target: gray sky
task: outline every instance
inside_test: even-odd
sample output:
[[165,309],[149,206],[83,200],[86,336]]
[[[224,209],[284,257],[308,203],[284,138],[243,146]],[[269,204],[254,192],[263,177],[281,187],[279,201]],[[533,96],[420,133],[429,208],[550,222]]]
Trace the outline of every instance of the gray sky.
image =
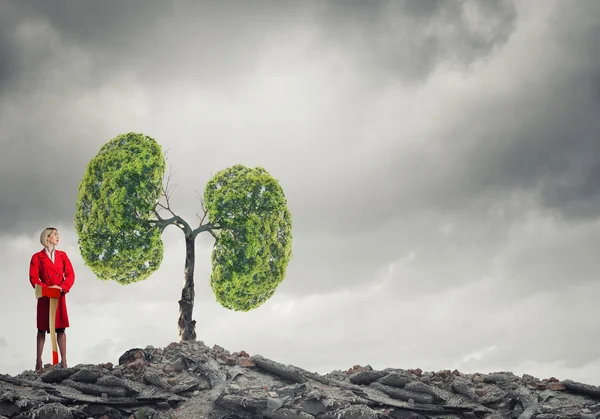
[[97,280],[82,263],[73,226],[77,186],[87,164],[103,143],[126,131],[144,132],[162,143],[178,184],[171,202],[178,213],[195,224],[199,203],[195,197],[214,173],[236,163],[264,166],[284,187],[293,216],[294,252],[287,277],[271,300],[251,313],[234,313],[219,306],[209,288],[211,236],[198,237],[195,317],[199,340],[324,372],[368,363],[375,368],[459,369],[464,372],[508,371],[600,384],[600,341],[597,337],[598,253],[600,241],[600,5],[597,1],[382,1],[74,2],[0,2],[0,236],[1,283],[10,297],[0,308],[4,321],[0,335],[0,371],[15,374],[35,365],[35,300],[27,278],[29,258],[39,249],[39,231],[49,224],[60,228],[61,246],[74,262],[77,278],[67,301],[72,324],[68,334],[70,364],[113,361],[128,348],[147,345],[164,346],[177,339],[178,304],[183,276],[184,244],[181,232],[171,227],[163,234],[166,250],[162,267],[145,282],[125,287]]

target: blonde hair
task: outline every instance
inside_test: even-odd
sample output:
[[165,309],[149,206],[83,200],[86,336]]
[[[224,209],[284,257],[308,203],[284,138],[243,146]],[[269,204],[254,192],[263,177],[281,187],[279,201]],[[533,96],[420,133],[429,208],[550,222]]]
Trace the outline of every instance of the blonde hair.
[[48,239],[50,235],[51,235],[53,231],[57,230],[56,228],[52,227],[48,227],[43,230],[40,236],[40,242],[44,247],[48,247]]

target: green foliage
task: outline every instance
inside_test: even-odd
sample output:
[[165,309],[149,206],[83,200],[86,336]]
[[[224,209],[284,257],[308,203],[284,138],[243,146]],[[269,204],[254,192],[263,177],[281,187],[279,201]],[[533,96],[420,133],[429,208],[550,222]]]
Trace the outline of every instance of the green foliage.
[[238,311],[248,311],[261,305],[273,295],[278,285],[284,279],[287,266],[292,254],[291,217],[283,191],[278,182],[264,168],[250,168],[240,165],[235,165],[216,174],[206,185],[204,197],[211,223],[221,227],[212,254],[212,264],[211,285],[217,299],[224,307]]
[[75,227],[78,234],[80,251],[87,266],[102,280],[114,280],[122,284],[127,284],[145,279],[158,269],[163,257],[163,246],[160,229],[148,222],[160,195],[162,181],[165,170],[165,160],[160,145],[153,139],[142,134],[129,133],[115,137],[102,146],[98,153],[89,163],[80,183],[76,208]]

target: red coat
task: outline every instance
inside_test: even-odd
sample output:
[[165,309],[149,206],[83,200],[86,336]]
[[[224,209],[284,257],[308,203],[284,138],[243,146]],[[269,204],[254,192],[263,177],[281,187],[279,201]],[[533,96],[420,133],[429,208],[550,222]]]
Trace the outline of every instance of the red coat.
[[[43,286],[48,286],[57,285],[61,287],[62,292],[58,302],[55,325],[56,329],[69,327],[69,322],[66,304],[66,295],[74,284],[75,277],[72,265],[66,253],[59,250],[55,250],[54,263],[46,253],[45,248],[39,252],[34,254],[31,259],[29,273],[31,285],[35,288],[36,284]],[[40,330],[49,330],[49,297],[40,297],[37,302],[37,328]]]

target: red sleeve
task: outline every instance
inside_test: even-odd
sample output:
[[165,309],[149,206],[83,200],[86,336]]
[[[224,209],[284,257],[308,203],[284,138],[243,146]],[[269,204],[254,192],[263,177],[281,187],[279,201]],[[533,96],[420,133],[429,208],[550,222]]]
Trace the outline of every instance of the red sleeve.
[[75,276],[73,268],[71,263],[66,253],[63,253],[63,265],[64,279],[60,286],[62,288],[63,292],[68,293],[73,285],[75,280]]
[[34,254],[31,259],[30,266],[29,276],[30,282],[33,288],[35,288],[35,285],[46,286],[41,281],[39,277],[39,268],[38,261],[39,263],[38,255]]

